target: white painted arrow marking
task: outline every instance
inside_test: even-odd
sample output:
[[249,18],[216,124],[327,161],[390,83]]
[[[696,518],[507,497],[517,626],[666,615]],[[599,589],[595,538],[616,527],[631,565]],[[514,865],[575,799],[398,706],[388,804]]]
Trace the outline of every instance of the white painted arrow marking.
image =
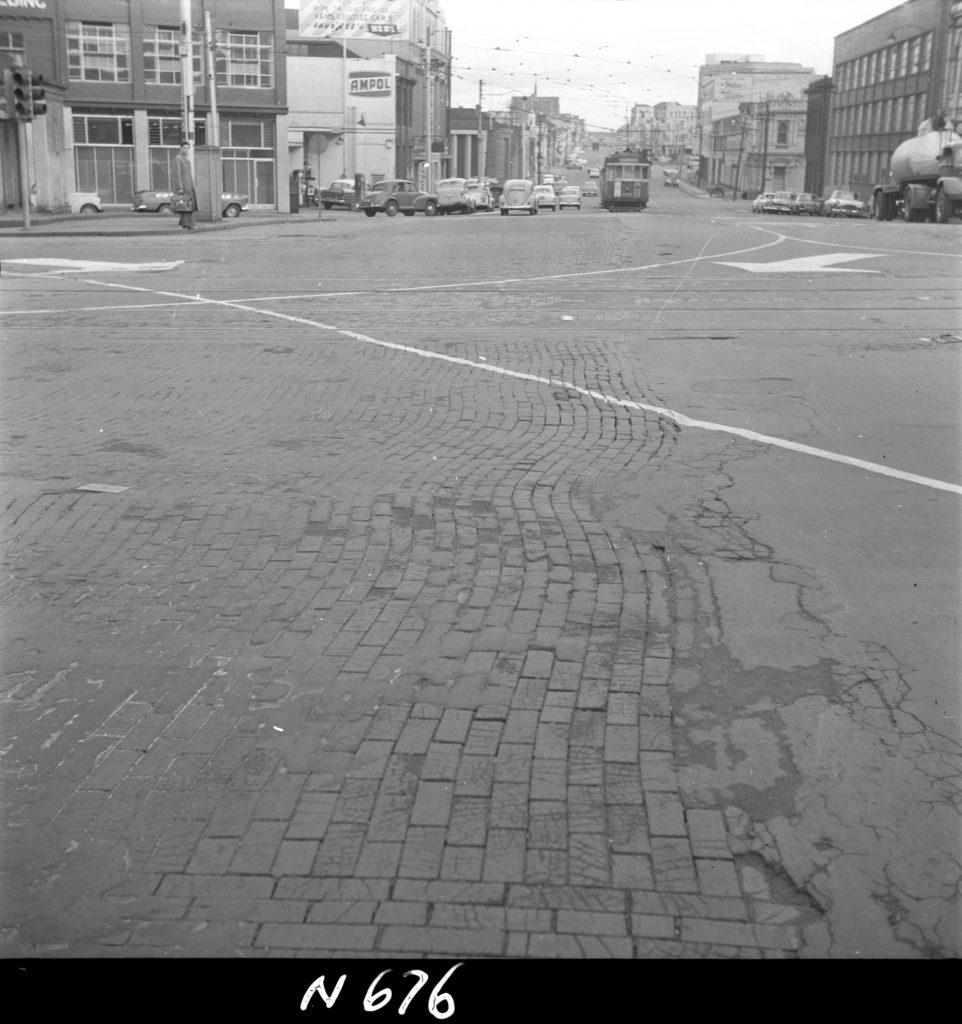
[[173,269],[182,264],[184,260],[144,263],[128,263],[52,258],[39,258],[5,259],[4,263],[12,263],[46,267],[69,273],[149,271],[165,271]]
[[827,253],[777,261],[762,263],[719,262],[719,265],[731,266],[754,273],[802,273],[831,272],[866,273],[879,273],[879,271],[857,268],[844,268],[832,266],[831,264],[859,259],[876,258],[882,254],[848,253]]

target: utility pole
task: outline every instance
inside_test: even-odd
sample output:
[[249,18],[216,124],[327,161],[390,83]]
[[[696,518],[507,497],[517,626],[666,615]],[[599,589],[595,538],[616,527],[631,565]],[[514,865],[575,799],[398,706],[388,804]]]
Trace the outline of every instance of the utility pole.
[[747,114],[741,114],[742,121],[740,143],[737,164],[736,163],[733,193],[733,201],[737,198],[738,192],[739,179],[747,125]]
[[191,18],[191,0],[180,0],[181,28],[180,54],[181,58],[182,112],[182,140],[189,143],[188,157],[193,169],[194,163],[194,143],[195,139],[194,118],[193,40]]
[[433,173],[433,157],[432,153],[433,141],[434,105],[431,41],[431,29],[429,25],[426,30],[425,65],[426,100],[425,105],[425,152],[426,162],[425,191],[432,191],[434,182]]
[[483,127],[483,88],[484,82],[480,79],[479,84],[478,125],[477,176],[480,182],[484,184],[486,173],[486,134]]
[[764,192],[767,173],[768,143],[769,139],[769,115],[770,101],[766,99],[765,104],[763,139],[763,152],[762,159],[760,192]]
[[208,99],[210,105],[211,133],[209,144],[219,148],[220,144],[220,128],[216,84],[216,45],[213,32],[210,12],[205,9],[204,16],[204,26]]

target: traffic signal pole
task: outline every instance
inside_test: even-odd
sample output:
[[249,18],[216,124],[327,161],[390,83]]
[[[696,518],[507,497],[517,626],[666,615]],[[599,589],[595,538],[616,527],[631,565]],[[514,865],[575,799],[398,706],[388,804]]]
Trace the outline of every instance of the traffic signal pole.
[[27,126],[25,122],[17,120],[17,146],[19,159],[21,200],[23,215],[23,230],[29,230],[31,226],[28,145]]

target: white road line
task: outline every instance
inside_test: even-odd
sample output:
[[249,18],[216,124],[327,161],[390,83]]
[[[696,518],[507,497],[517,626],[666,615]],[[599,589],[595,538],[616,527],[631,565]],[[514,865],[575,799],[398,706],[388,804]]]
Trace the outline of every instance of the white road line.
[[[265,309],[230,300],[199,299],[203,302],[272,317],[288,322],[332,332],[365,343],[392,350],[545,385],[554,388],[561,387],[610,405],[650,412],[686,427],[730,434],[758,443],[777,447],[858,468],[877,474],[952,493],[962,495],[962,486],[918,475],[822,449],[736,427],[691,418],[673,409],[618,398],[559,379],[543,377],[461,357],[453,356],[398,343],[383,340],[314,320]],[[102,286],[141,291],[152,291],[146,287],[91,281]],[[159,291],[154,293],[177,298],[177,293]],[[193,298],[182,294],[181,298]]]
[[804,238],[782,234],[756,224],[749,224],[753,229],[767,234],[775,234],[781,239],[813,245],[840,248],[840,247],[869,250],[883,254],[929,256],[929,257],[962,259],[962,253],[950,253],[929,251],[896,249],[877,245],[869,246],[859,246],[847,240],[843,243],[839,243],[816,239]]

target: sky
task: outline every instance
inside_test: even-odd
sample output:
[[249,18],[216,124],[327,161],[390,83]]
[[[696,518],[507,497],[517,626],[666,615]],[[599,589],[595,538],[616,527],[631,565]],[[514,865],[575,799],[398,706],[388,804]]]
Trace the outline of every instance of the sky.
[[[697,74],[708,53],[755,54],[766,60],[798,63],[820,75],[831,74],[835,36],[900,5],[898,0],[803,0],[781,4],[771,0],[475,0],[437,0],[453,37],[452,106],[476,106],[483,80],[483,109],[502,110],[514,95],[558,96],[562,112],[583,118],[590,129],[615,129],[624,123],[632,105],[672,101],[693,105],[697,102]],[[288,7],[298,8],[297,0],[285,0]]]

